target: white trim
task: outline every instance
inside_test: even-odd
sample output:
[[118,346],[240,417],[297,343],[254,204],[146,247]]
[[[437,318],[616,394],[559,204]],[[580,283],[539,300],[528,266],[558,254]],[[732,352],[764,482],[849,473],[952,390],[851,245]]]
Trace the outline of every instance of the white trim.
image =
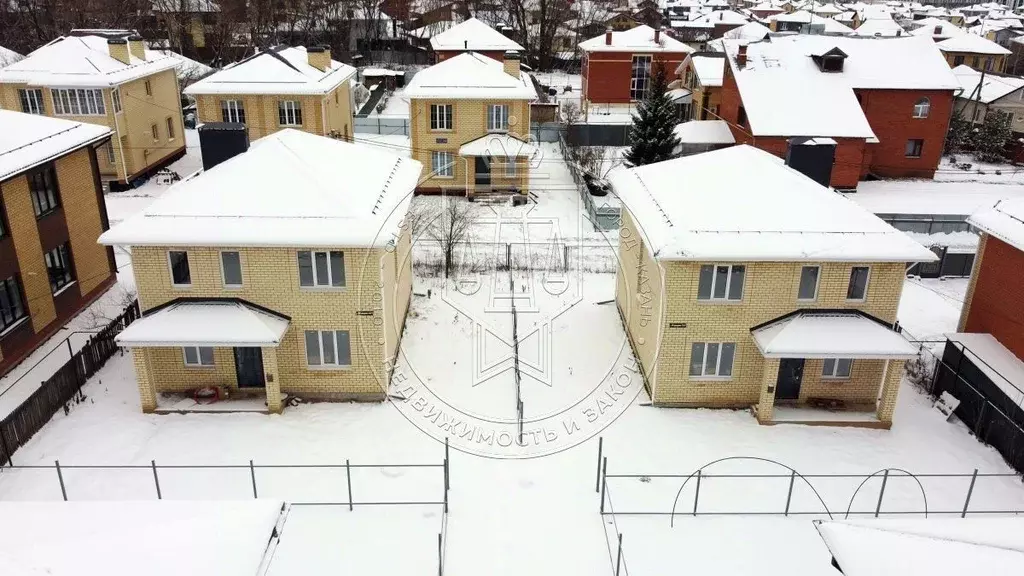
[[[711,341],[691,341],[690,344],[691,351],[690,356],[690,361],[687,365],[686,369],[689,380],[714,380],[725,381],[732,380],[735,373],[735,364],[737,353],[737,342]],[[724,348],[728,343],[733,346],[730,368],[730,374],[726,375],[719,375],[720,371]],[[698,344],[703,344],[700,369],[702,374],[695,375],[690,372],[693,364],[693,347]],[[707,362],[708,358],[708,352],[710,345],[717,345],[718,347],[714,374],[710,374],[706,373]]]
[[[216,368],[216,360],[214,354],[214,346],[184,345],[180,347],[184,366],[188,368],[211,369]],[[211,362],[208,364],[202,362],[202,354],[199,348],[209,348],[211,351]],[[196,353],[197,362],[193,363],[189,361],[185,349],[194,348]]]
[[[848,278],[847,296],[844,301],[851,302],[866,302],[867,300],[870,287],[870,283],[872,271],[870,265],[855,265],[851,266]],[[864,294],[862,298],[849,298],[849,287],[852,280],[853,272],[854,268],[867,268],[868,272],[864,287]]]
[[[305,365],[308,370],[348,370],[352,368],[352,347],[351,342],[352,334],[352,330],[332,329],[325,330],[315,329],[310,330],[302,330],[302,336],[303,350]],[[317,336],[318,351],[320,360],[320,364],[313,365],[309,364],[309,356],[307,347],[306,336],[306,332],[315,332]],[[348,364],[341,364],[337,363],[340,356],[338,348],[337,335],[338,332],[345,332],[348,336]],[[324,363],[323,334],[328,333],[332,334],[332,340],[334,344],[334,351],[335,363]]]
[[[325,250],[309,249],[296,251],[296,263],[300,289],[309,290],[327,290],[340,291],[346,289],[348,277],[346,268],[345,251],[329,249]],[[298,261],[299,255],[304,252],[309,253],[313,280],[313,285],[303,285]],[[342,283],[339,285],[333,285],[333,273],[331,269],[331,254],[337,251],[341,256],[341,267]],[[323,253],[327,255],[327,273],[326,284],[320,284],[317,272],[316,257],[318,253]]]
[[[844,357],[837,357],[835,358],[823,358],[822,369],[820,376],[821,380],[832,381],[843,381],[852,379],[854,358]],[[846,360],[850,362],[849,369],[849,374],[845,375],[839,375],[838,373],[839,361]],[[825,363],[829,360],[833,360],[833,369],[831,373],[826,374],[825,369]]]

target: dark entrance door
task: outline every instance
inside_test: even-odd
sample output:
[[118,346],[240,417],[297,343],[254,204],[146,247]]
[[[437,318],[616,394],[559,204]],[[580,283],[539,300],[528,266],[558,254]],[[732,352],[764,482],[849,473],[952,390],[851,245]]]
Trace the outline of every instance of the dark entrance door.
[[805,360],[801,359],[782,359],[780,362],[775,396],[776,400],[798,400]]
[[489,187],[491,183],[490,158],[485,156],[479,156],[475,158],[475,183],[477,187]]
[[234,349],[235,363],[238,385],[242,388],[261,387],[265,386],[264,374],[261,349],[257,347],[240,347]]

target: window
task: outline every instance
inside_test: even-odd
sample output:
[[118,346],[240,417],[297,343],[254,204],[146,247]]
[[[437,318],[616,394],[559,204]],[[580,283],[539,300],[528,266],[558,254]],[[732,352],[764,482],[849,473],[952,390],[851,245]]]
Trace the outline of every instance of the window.
[[453,130],[453,106],[449,104],[447,105],[430,105],[430,126],[431,130]]
[[449,152],[437,151],[433,151],[431,159],[432,161],[432,170],[436,177],[454,177],[454,164],[453,155]]
[[113,88],[111,92],[112,104],[115,113],[120,113],[122,110],[119,88]]
[[852,365],[852,359],[847,359],[842,358],[838,359],[825,359],[823,364],[822,379],[843,379],[851,377]]
[[196,366],[209,367],[214,366],[213,347],[193,346],[183,347],[184,364],[187,366]]
[[869,267],[853,267],[851,271],[847,295],[847,300],[865,300],[870,271]]
[[242,102],[238,100],[221,100],[222,120],[224,122],[246,123],[244,106]]
[[514,157],[507,157],[505,163],[505,176],[508,178],[513,178],[517,176],[517,159]]
[[151,132],[152,138],[154,142],[158,141],[158,127],[156,123],[152,123],[150,129],[151,127]]
[[279,101],[279,124],[283,126],[302,126],[302,117],[301,102],[295,101]]
[[298,262],[300,286],[307,287],[345,287],[344,254],[340,251],[298,251]]
[[715,343],[693,342],[691,349],[691,358],[689,375],[693,377],[710,377],[727,378],[731,377],[735,352],[735,343]]
[[37,114],[41,115],[45,113],[43,103],[42,90],[38,89],[19,89],[18,92],[22,112],[30,114]]
[[149,81],[148,79],[144,81],[144,87],[146,96],[152,96],[153,94],[150,79]]
[[747,122],[747,117],[745,109],[742,105],[738,107],[737,118],[737,123],[741,126],[746,126]]
[[221,257],[222,277],[224,286],[229,287],[240,287],[243,283],[240,253],[236,251],[225,251],[220,253]]
[[923,139],[911,139],[906,142],[905,155],[907,157],[916,158],[921,156],[922,152],[923,144]]
[[307,364],[310,367],[340,368],[351,366],[350,334],[347,330],[326,331],[308,330],[304,333]]
[[922,98],[915,103],[913,110],[913,118],[918,118],[922,119],[928,117],[930,110],[930,100],[927,98]]
[[107,160],[110,165],[114,165],[116,163],[116,159],[112,141],[108,141],[103,147],[105,149]]
[[487,131],[508,131],[509,105],[488,105],[487,118]]
[[632,68],[630,82],[630,100],[642,100],[646,97],[650,82],[650,78],[651,56],[633,56],[632,61]]
[[698,292],[698,300],[723,300],[738,301],[742,299],[745,270],[745,265],[702,265],[700,269]]
[[59,205],[59,189],[54,164],[49,164],[44,167],[27,175],[34,212],[37,218],[50,213]]
[[186,251],[169,251],[168,256],[171,275],[172,285],[177,286],[191,286],[191,280],[188,255]]
[[172,117],[167,117],[165,121],[166,123],[166,128],[169,140],[173,140],[175,137],[175,131],[173,119]]
[[820,266],[803,266],[801,272],[798,293],[798,300],[811,301],[815,300],[816,298],[820,273]]
[[991,57],[986,57],[984,61],[984,70],[987,71],[993,71],[994,67],[994,59]]
[[953,59],[953,67],[955,67],[964,64],[965,59],[963,55],[956,55]]
[[0,331],[5,330],[27,316],[25,308],[23,304],[20,285],[16,277],[12,276],[4,280],[0,281]]
[[44,261],[46,266],[52,293],[56,294],[61,289],[69,284],[73,281],[73,272],[69,244],[66,242],[48,251],[44,255]]
[[97,89],[52,89],[51,93],[54,106],[54,114],[59,115],[106,115],[102,91]]

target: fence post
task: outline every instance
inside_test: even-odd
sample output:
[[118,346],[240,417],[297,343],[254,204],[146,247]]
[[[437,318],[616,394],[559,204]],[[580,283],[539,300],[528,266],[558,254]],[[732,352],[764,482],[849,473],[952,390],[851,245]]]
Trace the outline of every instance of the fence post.
[[792,494],[796,473],[792,470],[791,474],[786,503],[784,515],[788,517],[788,515],[790,508]]
[[874,517],[876,518],[879,516],[880,511],[889,473],[889,469],[886,469],[883,474],[882,483],[876,508]]
[[350,511],[354,510],[353,509],[353,499],[351,481],[351,477],[349,460],[347,458],[345,466],[346,470],[349,506]]
[[702,471],[698,469],[696,477],[697,481],[693,506],[693,516],[697,515],[699,496],[700,489],[702,477]]
[[607,472],[607,457],[603,457],[603,470],[601,476],[601,487],[600,494],[601,492],[600,512],[603,516],[604,513],[606,488],[607,482],[606,478]]
[[438,562],[439,560],[438,569],[438,576],[443,576],[443,548],[442,535],[440,532],[438,535]]
[[597,464],[597,469],[595,485],[595,492],[600,492],[601,480],[601,465],[603,449],[603,435],[599,439],[598,455]]
[[972,496],[978,474],[978,469],[974,469],[969,486],[966,497],[961,514],[961,518],[965,518],[967,513],[969,504]]
[[616,563],[615,575],[619,576],[620,572],[621,565],[622,559],[622,540],[623,536],[620,532],[618,535],[618,547]]
[[250,460],[249,463],[251,479],[253,495],[253,498],[256,499],[258,498],[257,486],[255,473],[255,469],[253,460]]
[[155,463],[155,460],[151,460],[151,466],[158,500],[162,500],[162,494],[160,485],[158,477],[157,467]]
[[60,465],[59,460],[55,460],[55,467],[57,474],[62,494],[63,500],[68,502],[68,498],[65,485]]
[[446,435],[445,440],[444,477],[446,493],[450,488],[450,471],[449,448],[449,439]]

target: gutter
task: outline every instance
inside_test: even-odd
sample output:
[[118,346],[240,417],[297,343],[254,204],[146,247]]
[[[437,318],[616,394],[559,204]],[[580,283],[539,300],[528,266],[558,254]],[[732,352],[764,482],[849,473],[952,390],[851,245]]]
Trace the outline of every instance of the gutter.
[[[123,146],[121,144],[121,138],[119,125],[117,117],[118,112],[113,110],[113,101],[111,101],[111,108],[113,115],[115,127],[115,137],[117,140],[118,149],[121,160],[121,166],[125,183],[125,185],[128,185],[127,172],[127,167],[125,159],[124,150]],[[120,85],[112,86],[111,90],[120,90]],[[122,112],[123,110],[123,101],[122,103]]]

